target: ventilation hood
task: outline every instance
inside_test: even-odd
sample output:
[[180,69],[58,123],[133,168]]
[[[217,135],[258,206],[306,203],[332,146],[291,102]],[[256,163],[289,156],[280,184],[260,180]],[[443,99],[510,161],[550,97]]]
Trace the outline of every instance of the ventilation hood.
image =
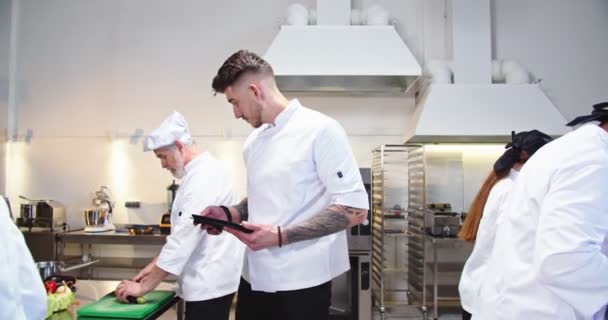
[[555,137],[563,135],[570,130],[565,126],[566,120],[545,94],[538,84],[431,84],[425,83],[418,93],[414,113],[405,135],[405,142],[412,143],[499,143],[511,141],[510,131],[518,132],[536,129]]
[[320,24],[318,25],[283,25],[268,49],[264,57],[273,67],[278,85],[284,91],[318,91],[385,92],[405,92],[421,74],[421,68],[412,53],[398,34],[393,25],[342,25]]
[[490,0],[460,0],[451,2],[453,17],[453,62],[427,63],[424,70],[425,78],[417,83],[414,111],[406,128],[404,140],[407,143],[496,143],[509,142],[511,138],[510,133],[536,129],[555,137],[568,133],[569,128],[565,126],[566,120],[544,92],[539,84],[532,82],[529,72],[516,62],[509,60],[492,60]]

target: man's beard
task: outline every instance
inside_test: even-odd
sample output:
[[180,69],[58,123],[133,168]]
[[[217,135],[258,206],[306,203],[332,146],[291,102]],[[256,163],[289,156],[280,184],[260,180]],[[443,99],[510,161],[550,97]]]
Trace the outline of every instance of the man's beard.
[[253,112],[250,118],[245,119],[251,126],[257,129],[258,128],[263,125],[262,118],[262,108],[260,105],[256,105],[256,108],[252,108]]
[[262,126],[263,123],[260,121],[256,121],[258,122],[249,122],[249,123],[252,127],[256,129]]
[[176,179],[180,179],[184,177],[186,172],[185,171],[183,158],[181,156],[177,151],[175,155],[176,168],[171,170],[170,170],[172,174]]

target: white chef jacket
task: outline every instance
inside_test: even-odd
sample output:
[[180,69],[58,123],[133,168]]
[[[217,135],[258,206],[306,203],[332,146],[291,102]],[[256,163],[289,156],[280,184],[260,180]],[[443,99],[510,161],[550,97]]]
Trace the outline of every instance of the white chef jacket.
[[209,152],[203,152],[193,159],[185,167],[185,176],[181,181],[171,211],[171,234],[167,237],[167,241],[159,255],[156,265],[163,270],[178,276],[176,292],[184,301],[203,301],[227,295],[237,291],[241,273],[245,246],[236,238],[225,231],[217,236],[210,236],[198,226],[193,226],[192,214],[200,214],[205,207],[212,205],[224,205],[228,206],[236,204],[239,199],[233,188],[232,177],[222,162],[216,159]]
[[[292,100],[284,110],[276,117],[274,125],[266,124],[255,130],[248,138],[244,146],[244,157],[247,169],[248,208],[250,222],[280,226],[285,228],[311,218],[332,204],[337,204],[365,209],[369,207],[367,195],[345,131],[336,121],[320,113],[304,107],[296,100]],[[349,269],[348,251],[345,230],[319,238],[292,243],[281,248],[276,247],[255,251],[247,250],[243,276],[252,286],[253,290],[271,292],[304,289],[325,283]]]
[[479,292],[486,269],[488,260],[494,246],[495,236],[495,232],[500,214],[503,210],[508,197],[518,175],[517,170],[511,169],[508,175],[496,183],[491,190],[487,199],[480,222],[473,251],[466,262],[460,279],[459,288],[460,299],[463,309],[472,314],[477,313],[478,308]]
[[43,320],[47,311],[47,298],[46,291],[33,259],[22,234],[10,217],[7,205],[0,195],[0,243],[3,247],[0,251],[0,319],[23,320]]
[[479,315],[473,315],[474,319],[519,319],[550,320],[562,319],[593,320],[604,319],[608,302],[608,262],[606,242],[608,229],[608,133],[594,124],[587,124],[544,146],[524,166],[514,187],[496,237],[495,246],[481,291],[482,302]]

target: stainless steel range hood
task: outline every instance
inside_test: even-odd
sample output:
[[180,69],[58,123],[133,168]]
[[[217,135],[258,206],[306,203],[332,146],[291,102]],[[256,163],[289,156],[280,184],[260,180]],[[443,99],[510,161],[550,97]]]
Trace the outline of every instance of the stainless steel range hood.
[[453,17],[453,62],[438,64],[428,63],[425,69],[425,79],[417,83],[414,113],[406,129],[404,143],[486,143],[507,142],[511,140],[510,133],[536,129],[553,136],[561,136],[570,130],[565,126],[566,120],[544,92],[538,83],[532,83],[530,75],[524,67],[511,60],[492,60],[491,43],[491,0],[460,0],[451,2]]
[[280,30],[265,54],[265,59],[273,66],[279,87],[285,91],[343,91],[376,92],[406,92],[410,86],[421,74],[421,68],[412,53],[398,34],[392,25],[320,25],[293,26],[285,25]]
[[404,141],[411,143],[468,143],[472,142],[485,143],[507,142],[511,140],[510,133],[513,130],[517,132],[536,129],[556,137],[567,133],[569,129],[565,126],[566,120],[546,96],[538,84],[431,84],[426,83],[419,91],[413,117],[407,127]]

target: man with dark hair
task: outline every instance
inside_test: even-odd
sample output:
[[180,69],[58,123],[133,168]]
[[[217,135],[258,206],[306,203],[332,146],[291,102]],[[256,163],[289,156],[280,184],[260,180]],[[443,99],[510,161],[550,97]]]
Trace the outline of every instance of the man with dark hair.
[[581,127],[544,146],[528,161],[521,171],[497,227],[495,244],[480,290],[480,312],[473,314],[473,319],[597,320],[605,318],[608,299],[608,204],[606,198],[608,192],[608,103],[596,104],[591,114],[579,117],[567,124]]
[[[255,53],[241,50],[229,57],[220,68],[212,86],[216,92],[223,93],[232,105],[235,117],[243,119],[255,128],[244,144],[244,157],[247,170],[247,184],[248,196],[237,205],[229,208],[213,206],[205,209],[202,215],[239,223],[254,231],[248,234],[229,228],[225,228],[248,246],[238,295],[236,315],[237,320],[295,320],[299,319],[320,320],[328,318],[331,293],[331,280],[349,269],[348,251],[345,230],[366,221],[367,216],[368,198],[345,131],[335,120],[301,105],[296,99],[288,101],[278,89],[271,66]],[[222,231],[203,225],[213,235]]]
[[271,66],[263,59],[256,54],[244,50],[240,50],[229,57],[213,80],[212,87],[217,93],[224,93],[227,88],[236,82],[241,75],[245,73],[251,73],[268,76],[274,76],[274,72]]

